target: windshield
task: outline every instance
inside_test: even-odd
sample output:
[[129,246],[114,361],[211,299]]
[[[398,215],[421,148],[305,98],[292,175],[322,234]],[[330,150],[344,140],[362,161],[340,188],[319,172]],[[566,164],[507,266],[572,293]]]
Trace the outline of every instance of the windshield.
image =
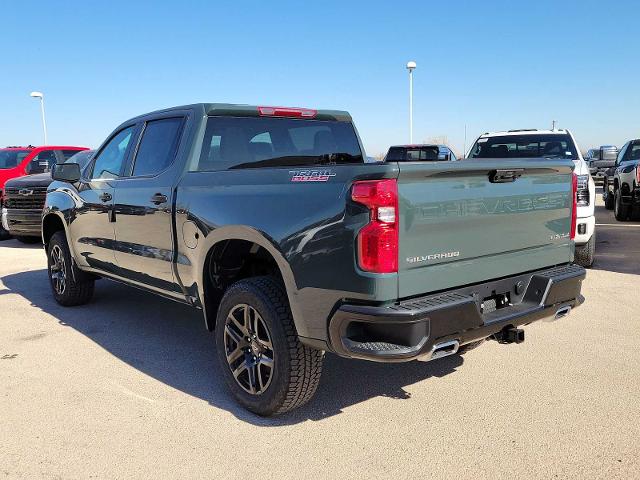
[[363,163],[363,157],[355,130],[350,122],[334,121],[306,120],[289,118],[220,116],[209,118],[197,170],[201,171],[243,168],[327,165],[350,163]]
[[527,158],[534,157],[578,159],[578,152],[569,134],[527,134],[525,135],[509,135],[479,138],[471,149],[468,158]]
[[65,160],[63,163],[76,163],[80,165],[81,172],[87,165],[91,159],[94,152],[94,150],[85,150],[79,152]]
[[6,169],[13,168],[19,165],[31,152],[30,150],[0,150],[0,169]]

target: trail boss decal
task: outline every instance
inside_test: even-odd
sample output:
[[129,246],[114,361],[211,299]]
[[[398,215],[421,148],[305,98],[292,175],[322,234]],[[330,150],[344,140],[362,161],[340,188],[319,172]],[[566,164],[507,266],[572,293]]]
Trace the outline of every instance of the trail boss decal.
[[291,176],[291,182],[324,182],[328,181],[330,177],[334,177],[337,175],[332,170],[326,169],[316,169],[310,170],[293,170],[288,172]]

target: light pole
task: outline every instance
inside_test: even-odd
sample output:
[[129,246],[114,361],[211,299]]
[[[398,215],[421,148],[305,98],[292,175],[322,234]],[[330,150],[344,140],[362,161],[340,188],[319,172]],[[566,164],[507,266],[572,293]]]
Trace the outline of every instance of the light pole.
[[413,142],[413,81],[412,72],[417,66],[415,61],[409,61],[406,66],[409,72],[409,121],[410,141],[411,145]]
[[35,92],[31,92],[30,96],[34,98],[38,98],[40,99],[42,118],[43,129],[44,135],[44,144],[46,145],[48,144],[47,137],[47,133],[45,116],[44,101],[44,95],[42,92],[34,91]]

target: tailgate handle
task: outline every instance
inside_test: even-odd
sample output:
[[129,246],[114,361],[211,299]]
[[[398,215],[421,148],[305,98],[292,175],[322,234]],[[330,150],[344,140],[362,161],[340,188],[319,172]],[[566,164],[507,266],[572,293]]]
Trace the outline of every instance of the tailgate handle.
[[507,183],[516,181],[523,173],[524,169],[520,169],[504,170],[499,169],[497,170],[493,170],[489,172],[489,179],[491,183]]

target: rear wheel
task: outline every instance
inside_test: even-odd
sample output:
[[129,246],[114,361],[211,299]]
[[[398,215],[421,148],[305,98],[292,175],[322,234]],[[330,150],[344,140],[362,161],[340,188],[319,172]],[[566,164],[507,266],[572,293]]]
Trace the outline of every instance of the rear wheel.
[[587,268],[592,266],[594,261],[595,255],[595,249],[596,237],[595,230],[591,237],[587,243],[583,245],[576,245],[575,250],[575,263],[582,266]]
[[257,277],[236,282],[225,292],[218,311],[215,333],[218,360],[225,380],[236,400],[245,408],[259,415],[267,416],[283,413],[298,407],[309,401],[315,393],[321,374],[324,352],[307,347],[299,341],[285,291],[273,277]]
[[629,215],[629,206],[622,203],[622,197],[619,188],[615,190],[614,203],[614,215],[617,221],[626,221]]
[[94,288],[94,280],[85,278],[79,273],[74,275],[71,255],[64,232],[59,231],[52,236],[47,250],[48,264],[48,272],[53,295],[56,301],[63,306],[72,306],[81,305],[89,302],[93,296]]

